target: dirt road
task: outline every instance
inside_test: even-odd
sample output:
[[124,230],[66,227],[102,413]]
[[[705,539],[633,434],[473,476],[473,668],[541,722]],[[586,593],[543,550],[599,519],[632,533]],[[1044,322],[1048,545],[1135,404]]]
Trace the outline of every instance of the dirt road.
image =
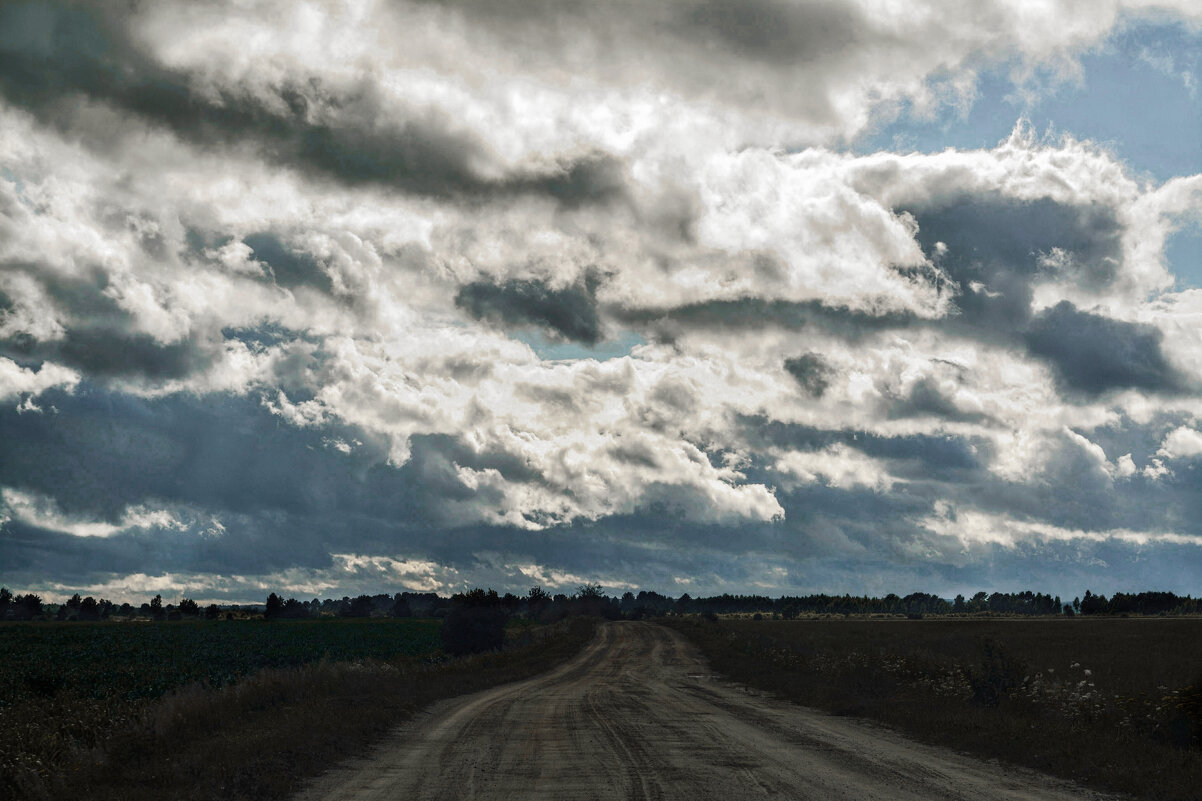
[[533,679],[442,702],[414,720],[368,758],[321,777],[297,801],[419,801],[427,799],[599,799],[712,799],[726,801],[774,796],[785,799],[887,799],[891,801],[942,799],[1063,801],[1101,797],[1034,773],[991,765],[952,752],[917,744],[877,727],[804,709],[716,681],[695,649],[675,631],[648,623],[624,622],[603,625],[594,641],[575,660]]

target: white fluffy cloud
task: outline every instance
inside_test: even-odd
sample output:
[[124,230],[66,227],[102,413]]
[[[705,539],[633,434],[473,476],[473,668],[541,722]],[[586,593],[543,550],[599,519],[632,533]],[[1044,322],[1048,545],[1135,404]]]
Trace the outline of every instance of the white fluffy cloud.
[[[1191,4],[1096,2],[1007,3],[633,3],[529,3],[147,4],[125,19],[61,6],[4,11],[0,48],[16,63],[38,63],[55,41],[100,41],[64,54],[55,80],[21,82],[0,74],[0,400],[26,404],[51,391],[105,392],[144,399],[249,397],[292,429],[320,431],[329,458],[347,461],[382,442],[388,470],[430,485],[429,527],[544,530],[652,515],[697,527],[792,526],[790,494],[830,489],[827,517],[852,516],[837,493],[871,492],[901,506],[918,497],[930,514],[907,511],[911,541],[880,546],[922,552],[921,534],[964,526],[969,539],[1002,543],[1022,537],[1006,520],[1036,517],[1031,493],[1125,491],[1202,452],[1195,429],[1202,372],[1202,292],[1177,290],[1163,258],[1166,237],[1202,212],[1202,176],[1184,176],[1156,185],[1134,175],[1114,153],[1081,138],[1039,138],[1024,122],[994,148],[925,154],[850,154],[846,143],[896,114],[932,115],[971,105],[981,71],[1008,67],[1020,93],[1076,78],[1081,54],[1139,15],[1199,16]],[[14,485],[4,495],[10,519],[84,536],[116,536],[152,517],[101,523],[67,515],[51,499]],[[452,581],[421,558],[354,556],[340,565],[434,588]],[[1050,508],[1024,532],[1129,531],[1127,524],[1063,521]],[[641,343],[607,362],[584,357],[586,348],[617,339]],[[975,492],[1010,510],[941,512]],[[579,346],[581,358],[549,361],[529,341]],[[525,577],[579,574],[535,561]],[[180,459],[181,483],[204,471]],[[1112,433],[1125,426],[1144,448]]]
[[1202,455],[1202,434],[1190,427],[1182,426],[1170,431],[1157,454],[1167,459],[1190,459]]

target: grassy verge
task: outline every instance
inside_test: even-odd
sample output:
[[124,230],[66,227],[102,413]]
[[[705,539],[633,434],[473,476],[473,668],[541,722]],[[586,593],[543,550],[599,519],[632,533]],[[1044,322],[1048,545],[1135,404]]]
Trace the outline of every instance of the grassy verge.
[[929,620],[705,621],[696,617],[665,620],[697,644],[717,671],[738,682],[771,692],[785,699],[834,713],[875,719],[923,741],[1048,772],[1097,788],[1168,801],[1198,800],[1202,786],[1202,679],[1202,620],[1111,619],[1107,620]]
[[[5,737],[13,737],[14,727],[33,737],[50,737],[44,760],[4,766],[12,797],[35,799],[66,798],[141,800],[274,799],[287,797],[313,776],[345,758],[361,754],[374,741],[421,708],[437,700],[536,675],[573,656],[593,636],[594,620],[574,619],[521,634],[503,651],[443,662],[404,657],[340,662],[325,660],[300,666],[263,669],[221,688],[196,683],[179,688],[159,698],[137,702],[89,698],[66,690],[38,704],[20,704],[4,709]],[[40,730],[36,715],[48,715],[57,722],[53,733]]]

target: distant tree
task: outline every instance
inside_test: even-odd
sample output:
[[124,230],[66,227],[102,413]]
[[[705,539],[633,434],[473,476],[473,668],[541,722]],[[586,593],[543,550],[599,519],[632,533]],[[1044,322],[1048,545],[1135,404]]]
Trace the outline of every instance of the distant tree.
[[398,618],[408,618],[413,616],[411,608],[408,601],[402,593],[397,593],[394,597],[392,606],[389,611],[390,616]]
[[344,617],[357,618],[362,618],[369,617],[374,607],[374,603],[370,595],[360,595],[343,606],[339,614]]
[[1080,608],[1081,615],[1103,614],[1108,611],[1108,603],[1105,595],[1094,595],[1088,588],[1081,599]]
[[13,596],[12,592],[6,587],[0,587],[0,620],[5,619],[12,606]]
[[1070,604],[1063,604],[1063,614],[1067,617],[1071,617],[1075,616],[1074,607]]
[[452,603],[463,606],[487,606],[489,607],[502,605],[502,599],[495,590],[490,588],[486,591],[480,588],[476,588],[464,593],[460,593],[452,596]]
[[501,604],[511,616],[517,613],[522,604],[524,599],[517,596],[510,592],[506,592],[501,599]]
[[199,614],[200,610],[198,604],[193,600],[186,598],[182,598],[179,604],[178,609],[182,616],[195,616]]
[[267,598],[266,603],[264,616],[268,619],[275,619],[280,617],[283,607],[283,599],[272,591]]
[[961,613],[966,612],[968,608],[967,606],[965,597],[961,594],[957,594],[954,600],[952,610],[955,613]]
[[204,614],[206,619],[212,620],[218,618],[220,614],[220,608],[214,603],[205,608]]
[[504,627],[507,619],[507,615],[504,608],[499,606],[477,606],[460,604],[453,607],[443,623],[440,633],[443,649],[446,653],[457,656],[500,649],[504,643]]
[[40,596],[32,593],[27,594],[15,597],[13,603],[14,605],[15,617],[20,620],[31,620],[41,616],[43,609],[43,602]]
[[165,616],[165,611],[163,608],[162,599],[161,595],[157,594],[156,595],[149,604],[149,611],[152,617],[157,620],[162,620]]
[[541,586],[535,586],[530,589],[526,597],[527,610],[531,617],[538,618],[542,617],[553,602],[551,595],[544,590]]
[[100,607],[98,602],[91,595],[81,600],[78,611],[78,620],[95,621],[100,619]]
[[575,613],[583,615],[596,616],[606,616],[610,600],[605,596],[603,587],[596,583],[586,583],[578,586],[574,598]]
[[77,592],[69,599],[64,604],[67,609],[69,614],[77,614],[80,608],[82,601],[81,597]]
[[286,619],[304,619],[309,617],[309,612],[307,604],[294,598],[289,598],[283,605],[279,612],[279,616]]

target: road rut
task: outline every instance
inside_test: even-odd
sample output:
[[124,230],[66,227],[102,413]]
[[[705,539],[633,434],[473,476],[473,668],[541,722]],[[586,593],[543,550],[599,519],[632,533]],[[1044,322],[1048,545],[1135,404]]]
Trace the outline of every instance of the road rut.
[[863,722],[826,715],[716,680],[698,651],[676,631],[644,622],[620,622],[601,625],[595,639],[576,658],[536,678],[441,702],[405,725],[368,757],[323,775],[298,797],[296,801],[429,801],[457,799],[508,799],[694,801],[776,798],[789,799],[923,801],[934,799],[1060,801],[1109,798],[1033,772],[998,765],[907,740],[895,733]]

